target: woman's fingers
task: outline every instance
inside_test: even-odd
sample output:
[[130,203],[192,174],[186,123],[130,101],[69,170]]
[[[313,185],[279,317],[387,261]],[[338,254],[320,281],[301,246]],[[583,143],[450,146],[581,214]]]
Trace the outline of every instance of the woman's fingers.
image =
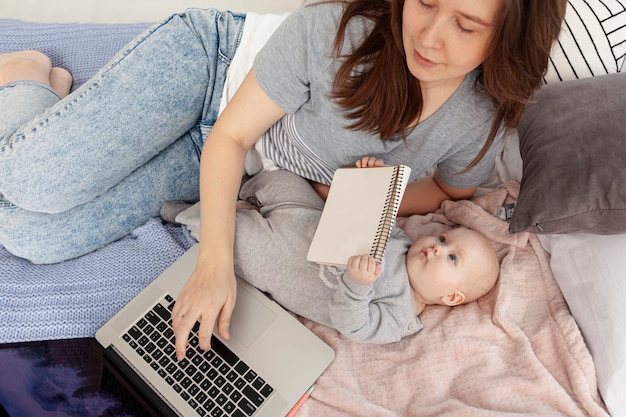
[[200,323],[198,333],[199,348],[209,351],[212,332],[217,320],[218,330],[222,338],[229,338],[229,325],[236,298],[236,282],[234,277],[221,280],[216,278],[206,280],[194,274],[189,280],[179,295],[172,313],[172,326],[174,330],[176,355],[179,360],[185,357],[190,333],[198,320]]

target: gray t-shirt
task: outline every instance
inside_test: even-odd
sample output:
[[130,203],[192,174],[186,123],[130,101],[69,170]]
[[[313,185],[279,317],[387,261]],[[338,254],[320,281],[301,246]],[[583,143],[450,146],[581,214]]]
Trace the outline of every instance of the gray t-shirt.
[[[255,59],[253,68],[260,86],[288,114],[263,136],[263,153],[279,166],[309,179],[328,184],[337,168],[353,164],[364,155],[380,157],[389,165],[404,164],[412,168],[412,179],[417,179],[436,166],[441,179],[448,185],[459,188],[469,188],[484,182],[492,172],[498,145],[494,144],[479,164],[467,173],[459,174],[474,158],[482,147],[490,129],[494,108],[491,99],[475,90],[477,70],[469,74],[457,90],[440,109],[413,129],[405,143],[400,137],[383,141],[378,135],[347,129],[350,121],[344,118],[344,110],[330,99],[333,81],[342,60],[333,57],[333,44],[343,7],[340,3],[318,4],[314,1],[307,1],[304,6],[293,12],[277,29]],[[360,44],[372,26],[370,21],[360,18],[353,18],[348,25],[342,53],[348,52]]]

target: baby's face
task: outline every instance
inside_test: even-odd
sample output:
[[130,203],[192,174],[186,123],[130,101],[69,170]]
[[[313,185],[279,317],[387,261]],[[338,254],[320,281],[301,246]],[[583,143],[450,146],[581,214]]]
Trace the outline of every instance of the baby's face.
[[489,250],[485,245],[485,239],[478,233],[465,228],[456,228],[437,236],[422,237],[416,240],[408,251],[406,264],[410,283],[418,298],[425,304],[442,304],[441,297],[467,287],[471,276],[477,276],[483,266],[481,261],[485,260],[485,250]]

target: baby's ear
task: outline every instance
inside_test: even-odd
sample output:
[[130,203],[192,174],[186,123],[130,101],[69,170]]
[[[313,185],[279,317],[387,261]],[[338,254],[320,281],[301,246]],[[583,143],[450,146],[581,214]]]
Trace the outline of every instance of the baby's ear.
[[451,306],[456,306],[462,304],[464,302],[466,298],[465,294],[461,291],[458,290],[454,292],[446,295],[441,298],[441,300],[444,305]]

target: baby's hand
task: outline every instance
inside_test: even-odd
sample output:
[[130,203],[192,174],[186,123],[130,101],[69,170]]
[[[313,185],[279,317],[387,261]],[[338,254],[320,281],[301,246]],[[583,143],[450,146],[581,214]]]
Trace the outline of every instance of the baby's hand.
[[365,156],[359,160],[356,161],[356,167],[363,168],[379,166],[383,166],[385,162],[381,159],[373,157],[367,156]]
[[361,284],[369,284],[374,282],[380,274],[381,270],[381,265],[375,261],[373,257],[366,255],[357,255],[349,258],[347,265],[347,269],[348,277],[354,282]]

